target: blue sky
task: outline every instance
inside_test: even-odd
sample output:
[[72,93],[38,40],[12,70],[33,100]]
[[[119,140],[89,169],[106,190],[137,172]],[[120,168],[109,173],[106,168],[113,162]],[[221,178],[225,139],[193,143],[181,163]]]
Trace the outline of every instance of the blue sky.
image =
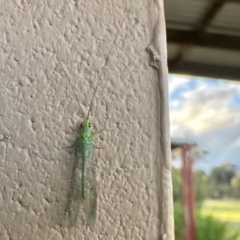
[[180,75],[169,75],[169,87],[170,109],[171,137],[184,139],[192,141],[198,144],[198,149],[201,151],[206,151],[209,153],[199,160],[198,160],[196,165],[204,170],[209,171],[211,167],[227,162],[233,163],[237,165],[240,172],[240,86],[240,82],[196,77]]

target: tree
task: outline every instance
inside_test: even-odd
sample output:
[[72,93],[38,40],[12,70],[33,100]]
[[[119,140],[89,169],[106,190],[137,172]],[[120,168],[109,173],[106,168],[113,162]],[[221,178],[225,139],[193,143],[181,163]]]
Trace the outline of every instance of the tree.
[[213,168],[210,175],[208,180],[209,184],[209,196],[215,198],[233,197],[233,193],[231,185],[231,179],[235,176],[236,172],[236,167],[234,164],[226,163],[219,166]]
[[240,174],[236,175],[231,179],[231,185],[233,189],[232,197],[233,196],[235,198],[240,199]]
[[219,166],[213,168],[211,172],[211,179],[214,183],[219,184],[226,184],[230,185],[231,178],[236,174],[236,165],[228,163],[226,163]]
[[231,186],[235,188],[240,189],[240,174],[236,175],[231,179]]

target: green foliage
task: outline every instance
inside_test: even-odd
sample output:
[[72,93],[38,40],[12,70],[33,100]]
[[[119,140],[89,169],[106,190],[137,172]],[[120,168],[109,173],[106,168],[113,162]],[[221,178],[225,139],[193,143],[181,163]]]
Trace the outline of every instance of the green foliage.
[[208,195],[208,180],[207,176],[205,172],[201,170],[199,170],[194,173],[194,177],[195,195],[195,199],[197,207],[200,207],[202,203],[206,198]]
[[[239,240],[240,233],[234,232],[233,233],[234,229],[231,229],[227,222],[220,221],[210,214],[200,214],[200,209],[205,210],[205,205],[201,204],[206,197],[208,193],[209,185],[209,179],[205,172],[201,171],[196,171],[194,174],[194,180],[196,205],[197,209],[199,209],[196,215],[196,228],[197,240]],[[183,216],[182,193],[181,194],[182,185],[181,187],[182,181],[181,170],[179,169],[173,168],[172,171],[173,188],[174,202],[174,213],[175,235],[175,240],[184,240],[184,229]],[[231,186],[227,184],[221,184],[219,185],[215,186],[220,193],[225,194],[231,194]],[[204,208],[200,208],[202,205]]]
[[[211,215],[202,215],[200,209],[196,215],[196,230],[197,240],[238,240],[239,235],[240,233],[236,231],[232,231],[229,227],[227,222],[225,222],[218,220]],[[184,234],[183,213],[183,208],[181,203],[177,201],[174,205],[174,213],[175,235],[175,239],[178,240],[184,240]]]
[[172,168],[172,175],[173,191],[173,198],[174,202],[178,202],[181,201],[182,197],[182,181],[181,170],[177,168]]
[[[240,196],[240,191],[234,188],[232,182],[234,181],[231,179],[235,179],[236,173],[236,166],[232,164],[226,163],[225,163],[212,169],[211,173],[208,178],[208,196],[212,198],[218,199],[229,198],[239,198]],[[236,182],[238,181],[237,179]]]
[[226,163],[219,166],[213,168],[210,175],[211,181],[217,184],[230,185],[231,178],[236,174],[236,166],[232,164]]
[[197,219],[196,223],[197,229],[197,239],[200,240],[219,240],[223,239],[223,237],[227,229],[227,225],[223,222],[221,222],[217,220],[212,216],[205,216],[197,215]]
[[[210,175],[206,175],[204,171],[196,171],[194,174],[194,180],[196,205],[198,212],[196,215],[196,224],[197,240],[240,240],[240,232],[235,232],[227,222],[220,221],[210,214],[200,214],[200,209],[204,210],[204,208],[201,208],[203,200],[209,196],[217,198],[222,198],[231,196],[237,198],[239,192],[239,199],[240,197],[240,189],[236,188],[239,182],[240,176],[236,175],[236,167],[231,164],[224,164],[213,169]],[[174,212],[175,234],[175,240],[184,240],[183,208],[182,203],[182,180],[181,169],[172,168],[173,193],[174,201]],[[238,176],[238,178],[234,177]]]
[[225,222],[220,221],[216,219],[212,216],[211,215],[205,216],[200,215],[202,214],[197,214],[196,220],[197,236],[197,240],[237,240],[238,238],[238,233],[236,232],[231,234],[229,231],[228,224]]
[[231,179],[231,186],[237,189],[240,189],[240,174],[236,175]]
[[[195,184],[194,182],[195,190],[195,198],[197,206],[200,206],[204,199],[207,197],[208,193],[208,187],[207,176],[204,171],[199,170],[194,173],[194,178]],[[173,192],[173,198],[174,202],[180,202],[182,199],[182,180],[181,169],[176,168],[172,168],[172,172]]]
[[236,199],[240,199],[240,174],[236,175],[231,179],[231,187],[232,187],[234,191],[232,193],[232,197]]
[[183,240],[184,238],[184,231],[183,214],[183,208],[182,203],[179,202],[175,202],[174,205],[174,217],[175,233],[175,239],[178,240]]

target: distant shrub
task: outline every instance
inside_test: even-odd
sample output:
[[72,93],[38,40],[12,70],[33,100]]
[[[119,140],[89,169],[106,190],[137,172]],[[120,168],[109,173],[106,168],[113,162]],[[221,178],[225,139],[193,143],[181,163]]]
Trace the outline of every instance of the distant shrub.
[[227,222],[220,221],[210,215],[206,216],[202,216],[201,214],[197,214],[196,219],[197,239],[198,240],[237,240],[239,235],[236,231],[236,233],[230,233],[229,229],[228,224]]
[[[205,216],[201,215],[200,211],[199,209],[196,215],[196,240],[237,240],[239,236],[240,232],[231,232],[231,230],[230,230],[227,222],[220,221],[215,218],[211,215]],[[174,213],[175,235],[175,239],[178,240],[184,240],[184,234],[183,213],[183,208],[181,203],[179,202],[175,202],[174,205]]]
[[183,216],[183,207],[181,203],[179,202],[175,202],[174,205],[174,216],[175,232],[175,239],[178,240],[183,240],[184,238],[184,233]]

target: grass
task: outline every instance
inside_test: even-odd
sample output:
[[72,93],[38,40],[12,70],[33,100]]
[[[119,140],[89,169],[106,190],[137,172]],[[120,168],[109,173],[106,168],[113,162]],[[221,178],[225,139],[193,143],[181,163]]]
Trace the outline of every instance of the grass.
[[238,240],[240,240],[240,231],[239,233],[240,225],[240,201],[228,200],[205,200],[203,204],[201,210],[201,214],[204,216],[212,216],[217,219],[221,221],[228,222],[229,228],[229,234],[232,234],[238,230],[239,234]]
[[239,223],[240,225],[240,201],[226,200],[206,200],[203,204],[201,212],[204,215],[211,215],[220,220],[229,222],[234,223]]

